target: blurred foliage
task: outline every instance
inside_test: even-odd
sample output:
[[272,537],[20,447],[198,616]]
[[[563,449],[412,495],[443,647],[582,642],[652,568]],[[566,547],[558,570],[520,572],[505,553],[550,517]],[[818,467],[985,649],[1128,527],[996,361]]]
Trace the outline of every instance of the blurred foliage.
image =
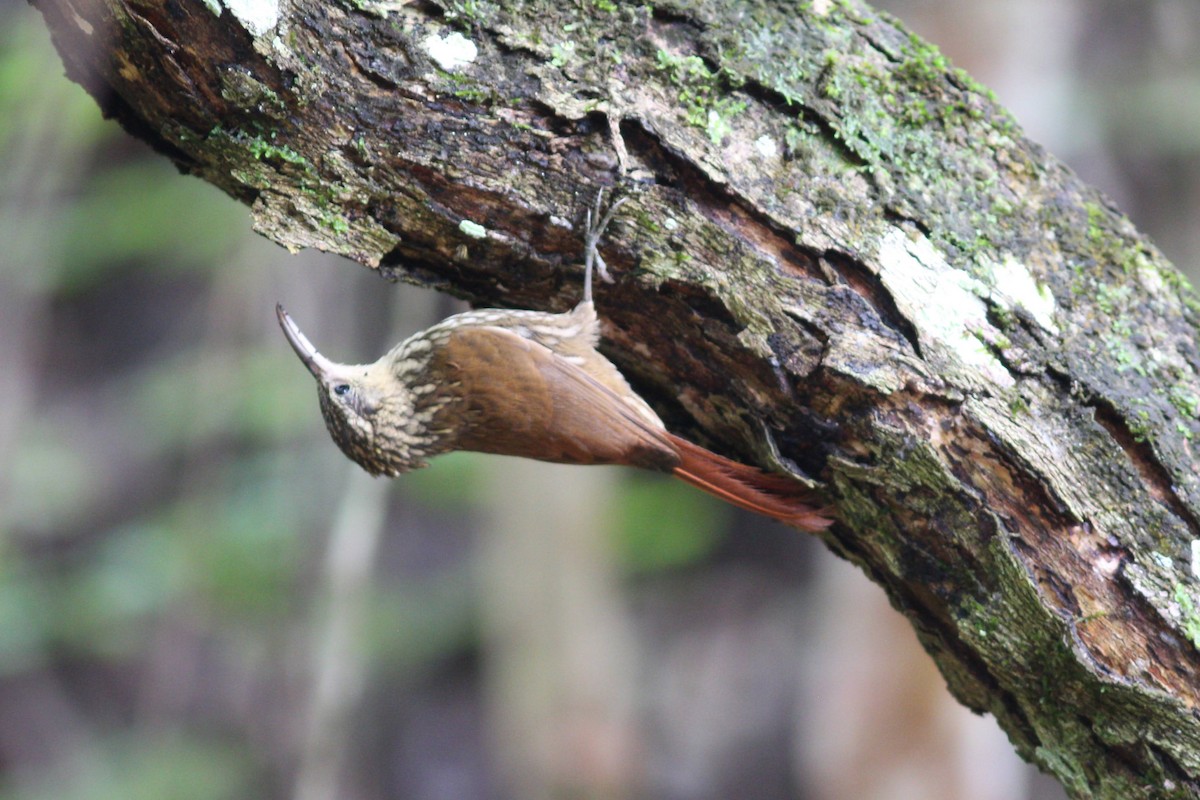
[[[40,751],[39,763],[21,764],[5,749],[0,798],[123,798],[210,800],[264,796],[263,783],[279,766],[248,756],[246,735],[212,729],[199,714],[194,723],[164,731],[149,722],[163,712],[130,700],[171,676],[153,665],[182,619],[195,627],[197,642],[256,638],[261,630],[294,620],[319,518],[320,498],[305,492],[320,474],[284,460],[265,445],[292,442],[317,419],[312,395],[298,396],[282,377],[296,365],[245,332],[209,324],[198,334],[194,323],[222,318],[220,298],[253,292],[264,280],[233,258],[248,243],[248,212],[207,184],[185,177],[101,117],[95,103],[81,88],[57,76],[63,70],[36,13],[0,8],[0,140],[3,225],[17,236],[0,256],[0,291],[28,324],[17,330],[0,318],[2,341],[28,344],[24,372],[9,370],[0,403],[15,403],[18,417],[0,478],[0,707],[11,708],[30,680],[58,688],[72,713],[55,715],[44,702],[26,712],[24,736]],[[228,690],[198,681],[172,703],[219,703]],[[274,668],[249,649],[249,676]],[[237,656],[234,651],[188,666],[198,670]],[[139,705],[149,718],[129,717]]]
[[677,480],[663,476],[657,479],[640,477],[626,483],[619,523],[614,528],[619,559],[629,569],[637,574],[684,566],[701,561],[710,555],[719,541],[721,533],[728,529],[734,511],[731,507]]
[[[671,477],[642,474],[625,474],[611,526],[615,556],[624,569],[632,574],[651,573],[699,562],[711,555],[733,516],[731,507]],[[422,505],[442,511],[469,509],[479,495],[482,478],[481,471],[497,457],[473,453],[454,453],[438,457],[435,469],[414,472],[404,477],[406,492],[421,499]]]
[[496,457],[470,452],[456,452],[437,457],[437,470],[418,470],[405,476],[405,488],[410,491],[412,496],[421,498],[421,503],[433,509],[444,511],[469,510],[478,496],[483,477],[482,472],[487,462]]
[[[246,210],[208,184],[193,178],[183,178],[166,160],[139,152],[139,157],[90,175],[79,196],[63,209],[63,218],[51,223],[65,232],[62,272],[58,277],[58,289],[69,292],[82,292],[102,282],[119,278],[122,272],[132,269],[152,270],[156,276],[168,278],[175,272],[194,272],[204,277],[229,256],[231,245],[244,236],[248,218]],[[111,123],[103,128],[105,136],[122,135]]]
[[0,800],[158,800],[244,800],[262,795],[253,778],[253,766],[245,752],[230,745],[187,736],[167,737],[145,735],[132,737],[115,737],[105,742],[101,752],[94,754],[101,767],[81,768],[74,780],[58,776],[22,793],[0,792]]
[[62,73],[62,66],[49,44],[47,29],[39,16],[23,8],[0,8],[0,91],[0,105],[6,112],[0,119],[0,148],[9,155],[17,150],[29,111],[52,103],[56,123],[55,127],[68,149],[80,149],[95,146],[102,138],[116,136],[112,125],[104,122],[96,108],[95,102],[79,87],[57,77],[49,80],[40,80],[48,75],[57,76]]

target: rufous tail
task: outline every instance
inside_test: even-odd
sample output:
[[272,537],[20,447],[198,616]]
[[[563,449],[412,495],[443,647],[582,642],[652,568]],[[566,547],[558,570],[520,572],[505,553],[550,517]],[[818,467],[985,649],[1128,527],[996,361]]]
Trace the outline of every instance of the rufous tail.
[[755,468],[726,458],[667,432],[666,436],[679,453],[680,463],[674,470],[674,475],[700,489],[738,507],[765,515],[809,532],[817,532],[826,528],[832,523],[825,510],[814,505],[811,491],[789,477],[767,473]]

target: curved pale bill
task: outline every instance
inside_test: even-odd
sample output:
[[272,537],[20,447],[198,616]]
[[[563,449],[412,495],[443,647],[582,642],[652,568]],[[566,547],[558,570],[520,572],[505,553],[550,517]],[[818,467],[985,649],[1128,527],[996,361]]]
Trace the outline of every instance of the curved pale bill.
[[325,378],[338,366],[319,353],[315,347],[302,332],[281,305],[277,303],[276,310],[278,320],[282,330],[295,352],[311,373],[319,380]]

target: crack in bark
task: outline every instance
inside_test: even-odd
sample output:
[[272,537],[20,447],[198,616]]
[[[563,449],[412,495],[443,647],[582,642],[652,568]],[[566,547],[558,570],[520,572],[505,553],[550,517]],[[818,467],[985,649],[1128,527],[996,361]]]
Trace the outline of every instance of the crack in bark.
[[916,357],[923,360],[922,350],[915,327],[898,308],[890,292],[883,283],[879,276],[860,261],[846,254],[834,251],[827,251],[822,255],[826,261],[842,279],[844,283],[863,299],[875,312],[880,322],[909,344]]
[[1092,412],[1093,419],[1108,433],[1111,440],[1122,451],[1152,498],[1188,529],[1193,538],[1200,538],[1200,522],[1174,490],[1174,484],[1165,466],[1159,462],[1149,441],[1139,441],[1125,418],[1109,399],[1092,391],[1052,364],[1048,364],[1044,374],[1061,387],[1065,395],[1076,398],[1079,404]]
[[[1155,636],[1175,636],[1165,620],[1122,578],[1119,564],[1101,569],[1101,557],[1119,553],[1123,565],[1130,556],[1099,537],[1088,523],[1074,518],[1064,504],[1054,498],[1044,477],[1031,474],[1016,452],[981,429],[955,431],[951,439],[958,444],[976,442],[982,444],[962,466],[972,485],[987,497],[986,507],[1005,510],[1017,522],[1012,531],[1027,572],[1036,580],[1045,599],[1052,599],[1062,618],[1089,656],[1108,673],[1128,680],[1146,677],[1159,689],[1167,691],[1193,708],[1200,707],[1200,694],[1194,678],[1200,674],[1200,654],[1191,648],[1174,648],[1168,653],[1156,653]],[[1146,666],[1142,675],[1130,675],[1126,666],[1141,660]]]
[[1121,414],[1107,398],[1095,395],[1089,405],[1095,412],[1094,418],[1109,434],[1112,439],[1125,454],[1152,498],[1167,509],[1188,528],[1193,538],[1200,538],[1200,522],[1174,490],[1174,485],[1165,467],[1157,458],[1149,441],[1139,439]]

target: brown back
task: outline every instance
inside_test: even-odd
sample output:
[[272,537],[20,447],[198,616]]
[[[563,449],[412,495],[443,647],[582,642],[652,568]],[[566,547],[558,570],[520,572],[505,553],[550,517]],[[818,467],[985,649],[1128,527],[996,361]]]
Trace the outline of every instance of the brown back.
[[454,410],[463,417],[456,448],[575,464],[623,464],[670,472],[679,462],[679,456],[664,432],[649,425],[630,405],[579,367],[543,346],[503,328],[474,326],[453,330],[433,356],[435,373],[446,377],[461,397]]

